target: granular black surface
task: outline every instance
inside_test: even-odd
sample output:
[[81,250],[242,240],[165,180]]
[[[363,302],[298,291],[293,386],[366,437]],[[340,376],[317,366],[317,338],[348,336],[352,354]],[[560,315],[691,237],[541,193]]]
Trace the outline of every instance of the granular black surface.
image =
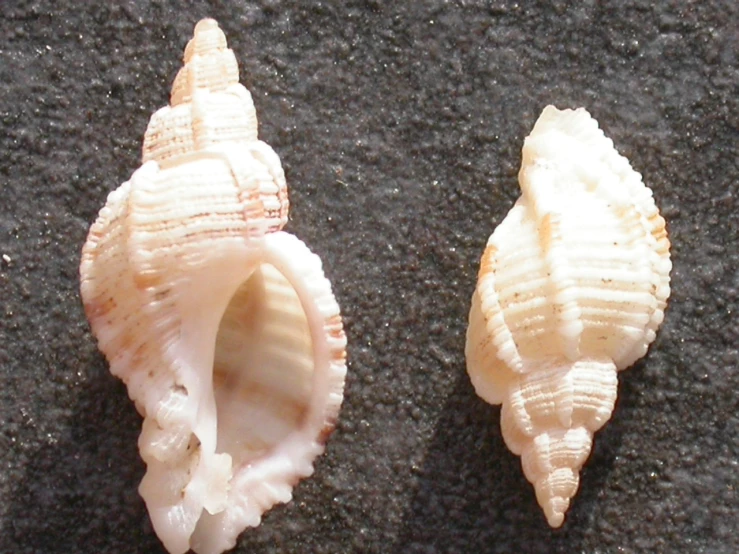
[[[349,367],[345,401],[338,426],[313,476],[297,485],[292,502],[269,511],[260,527],[243,533],[235,553],[739,553],[737,382],[739,323],[739,207],[738,4],[733,0],[705,2],[501,2],[445,1],[421,2],[55,2],[3,1],[0,7],[0,331],[0,553],[163,553],[136,489],[145,469],[136,448],[140,420],[121,383],[111,376],[85,321],[78,293],[78,256],[88,228],[109,193],[138,168],[142,135],[150,115],[163,104],[196,20],[214,16],[226,33],[257,106],[261,137],[282,156],[293,204],[288,228],[320,255],[344,313],[349,343]],[[522,142],[545,104],[587,108],[650,186],[668,223],[673,249],[672,297],[665,322],[648,356],[620,376],[620,396],[611,422],[600,432],[564,527],[550,530],[515,457],[505,447],[499,429],[499,411],[476,397],[465,372],[464,340],[469,304],[484,243],[518,196],[517,178]]]

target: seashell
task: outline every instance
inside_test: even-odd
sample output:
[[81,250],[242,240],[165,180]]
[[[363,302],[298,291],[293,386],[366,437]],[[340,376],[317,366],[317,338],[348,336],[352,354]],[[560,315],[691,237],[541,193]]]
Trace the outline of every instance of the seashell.
[[236,60],[215,20],[198,22],[172,89],[171,105],[154,113],[145,135],[142,166],[109,197],[89,233],[81,258],[81,293],[90,324],[113,374],[122,379],[144,420],[138,448],[148,468],[139,488],[156,532],[170,553],[219,553],[234,546],[239,533],[246,527],[259,525],[262,514],[277,502],[289,502],[296,481],[313,473],[313,460],[322,452],[343,398],[346,341],[339,309],[318,257],[295,237],[281,230],[287,220],[288,204],[284,175],[277,154],[257,137],[257,121],[250,93],[239,83]]
[[671,265],[665,222],[658,211],[649,188],[584,109],[560,111],[552,106],[546,107],[523,146],[523,163],[518,177],[523,194],[491,236],[481,261],[477,286],[472,299],[466,346],[467,369],[477,394],[491,404],[502,404],[501,421],[502,435],[510,451],[520,456],[525,477],[534,485],[538,502],[552,527],[559,527],[579,484],[579,472],[591,450],[593,434],[609,420],[617,395],[617,371],[627,368],[644,355],[662,321],[668,297]]

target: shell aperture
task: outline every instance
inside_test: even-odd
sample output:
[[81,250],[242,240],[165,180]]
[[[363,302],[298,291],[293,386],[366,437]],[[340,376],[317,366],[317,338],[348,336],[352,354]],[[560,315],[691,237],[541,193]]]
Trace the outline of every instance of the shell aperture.
[[114,375],[122,379],[144,422],[138,445],[147,470],[139,488],[156,532],[170,553],[216,554],[233,547],[243,528],[260,524],[262,514],[278,502],[289,502],[296,482],[310,475],[336,420],[343,397],[346,342],[340,312],[319,258],[294,236],[282,230],[288,215],[287,187],[278,155],[257,137],[256,113],[249,91],[239,83],[236,60],[215,20],[199,21],[172,89],[171,104],[153,114],[144,138],[143,164],[127,182],[111,193],[90,230],[80,261],[81,293],[91,327]]

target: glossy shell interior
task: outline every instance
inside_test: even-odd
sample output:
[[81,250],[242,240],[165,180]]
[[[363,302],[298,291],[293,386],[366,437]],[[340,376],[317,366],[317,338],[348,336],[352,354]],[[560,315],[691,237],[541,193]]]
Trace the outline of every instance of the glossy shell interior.
[[258,140],[256,116],[249,92],[239,83],[236,61],[215,21],[199,22],[185,52],[185,64],[173,84],[171,104],[155,113],[145,135],[143,165],[107,199],[84,245],[80,269],[82,297],[91,327],[114,375],[122,379],[144,420],[138,446],[148,469],[138,490],[146,502],[155,531],[171,554],[192,550],[202,554],[216,554],[233,547],[243,528],[260,524],[262,514],[276,503],[290,501],[295,483],[313,472],[313,463],[334,426],[343,397],[346,340],[338,307],[319,259],[297,238],[281,230],[288,217],[287,189],[279,158],[268,145]]

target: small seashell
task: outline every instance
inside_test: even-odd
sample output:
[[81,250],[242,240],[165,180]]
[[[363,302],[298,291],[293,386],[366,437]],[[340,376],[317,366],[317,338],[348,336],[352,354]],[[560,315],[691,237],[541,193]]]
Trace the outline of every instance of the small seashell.
[[346,342],[339,310],[318,257],[294,236],[280,230],[287,221],[288,205],[284,175],[277,154],[257,137],[257,121],[250,93],[239,83],[236,60],[215,20],[199,21],[172,89],[171,105],[154,113],[145,135],[142,166],[108,198],[84,245],[81,264],[81,292],[88,318],[113,374],[122,379],[144,420],[138,448],[148,468],[139,488],[156,532],[170,553],[219,553],[234,546],[239,533],[246,527],[259,525],[263,513],[276,503],[290,501],[295,483],[313,472],[313,465],[334,425],[343,396]]
[[617,371],[627,368],[644,355],[662,321],[668,297],[671,265],[665,222],[656,208],[651,191],[584,109],[560,111],[548,105],[524,142],[522,167],[519,176],[522,195],[490,238],[481,262],[477,287],[472,299],[466,346],[467,369],[477,394],[491,404],[502,404],[501,423],[503,438],[511,451],[520,456],[526,478],[534,485],[538,501],[552,527],[559,527],[579,484],[579,472],[590,453],[594,434],[610,417],[617,395]]

